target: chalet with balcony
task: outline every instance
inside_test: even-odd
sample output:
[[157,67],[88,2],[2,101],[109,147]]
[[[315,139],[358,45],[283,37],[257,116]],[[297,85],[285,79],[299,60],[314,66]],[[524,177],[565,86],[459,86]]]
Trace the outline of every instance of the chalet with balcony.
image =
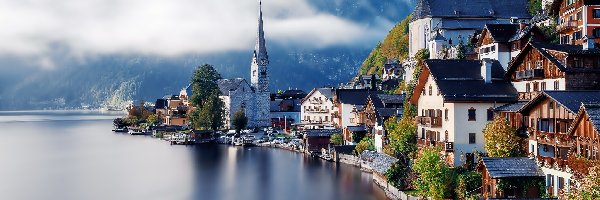
[[334,118],[340,114],[334,110],[334,96],[335,90],[332,88],[314,88],[301,102],[301,110],[300,112],[301,122],[300,126],[305,129],[313,129],[334,128]]
[[529,138],[528,147],[528,151],[531,156],[535,157],[542,170],[546,176],[546,184],[548,189],[548,193],[556,196],[561,189],[568,188],[572,175],[569,171],[567,162],[569,153],[574,146],[575,137],[567,132],[574,122],[580,108],[581,102],[600,102],[600,91],[543,91],[543,92],[517,111],[523,115],[523,127],[526,128]]
[[589,46],[545,44],[534,42],[529,42],[519,55],[512,61],[506,74],[506,78],[511,80],[513,84],[519,93],[519,99],[524,100],[530,100],[542,91],[551,90],[595,90],[600,89],[600,49],[591,48]]
[[556,29],[560,36],[560,43],[564,44],[581,45],[585,43],[584,36],[594,36],[595,40],[595,43],[600,42],[600,1],[596,0],[555,0],[551,5],[550,12],[553,14],[558,16],[558,23]]
[[384,122],[390,118],[395,117],[399,120],[402,116],[403,112],[403,107],[405,95],[372,94],[371,94],[368,98],[366,104],[363,109],[359,110],[356,114],[359,120],[359,124],[366,126],[368,132],[374,136],[375,142],[376,151],[382,153],[383,147],[387,140],[387,134],[385,130]]
[[334,127],[341,129],[343,133],[345,141],[349,144],[353,144],[356,142],[352,140],[353,131],[352,131],[346,127],[365,126],[360,124],[360,120],[357,114],[360,109],[361,111],[366,104],[369,95],[376,94],[380,94],[383,92],[364,89],[337,89],[335,92],[333,101],[334,103],[334,113],[338,113],[333,115]]
[[594,102],[585,102],[581,104],[578,114],[573,122],[570,127],[567,134],[576,139],[573,143],[573,147],[571,151],[582,157],[589,159],[589,160],[600,161],[600,156],[599,152],[600,146],[600,101],[596,101]]
[[530,40],[537,41],[544,41],[546,40],[541,31],[536,25],[528,25],[523,22],[516,24],[486,24],[477,42],[478,59],[483,59],[487,58],[491,59],[498,60],[505,70],[507,70],[511,60],[519,54],[521,50]]
[[[418,127],[418,143],[419,147],[430,146],[442,146],[448,163],[454,166],[459,166],[465,164],[473,164],[474,151],[484,152],[483,146],[484,140],[482,131],[484,127],[494,116],[494,108],[517,101],[517,92],[510,82],[503,78],[505,72],[498,61],[488,59],[484,60],[426,60],[413,93],[410,99],[410,103],[418,106],[418,116],[416,120]],[[464,164],[462,158],[468,158]]]

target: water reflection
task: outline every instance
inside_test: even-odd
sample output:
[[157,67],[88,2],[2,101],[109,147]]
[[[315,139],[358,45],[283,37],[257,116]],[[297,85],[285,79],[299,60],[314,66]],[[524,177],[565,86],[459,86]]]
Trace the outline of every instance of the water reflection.
[[[382,199],[384,195],[377,187],[373,187],[370,175],[350,166],[333,164],[301,155],[290,151],[256,147],[252,148],[233,147],[219,145],[197,146],[172,146],[165,142],[149,137],[110,133],[112,115],[95,113],[23,113],[12,113],[0,112],[0,178],[0,199],[151,199],[242,199],[246,200],[307,199],[313,200],[324,199]],[[42,118],[51,120],[35,120]],[[13,118],[21,120],[9,120]]]

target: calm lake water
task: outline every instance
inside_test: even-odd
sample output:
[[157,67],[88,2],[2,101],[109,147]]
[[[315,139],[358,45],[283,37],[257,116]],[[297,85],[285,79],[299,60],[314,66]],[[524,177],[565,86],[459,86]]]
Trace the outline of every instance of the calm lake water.
[[111,132],[112,120],[117,115],[108,113],[76,111],[33,111],[29,112],[0,112],[0,199],[18,200],[23,199],[46,199],[73,200],[78,199],[176,200],[183,199],[269,200],[370,199],[386,199],[383,191],[373,184],[371,174],[365,173],[354,167],[346,165],[338,165],[284,150],[256,147],[233,147],[221,145],[201,146],[172,146],[166,142],[146,136],[133,136]]

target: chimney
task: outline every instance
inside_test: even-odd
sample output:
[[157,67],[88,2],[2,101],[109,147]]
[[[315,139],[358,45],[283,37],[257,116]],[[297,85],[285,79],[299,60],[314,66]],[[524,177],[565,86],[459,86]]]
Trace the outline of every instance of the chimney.
[[595,48],[595,39],[593,35],[587,35],[582,39],[584,40],[583,45],[583,50],[590,50]]
[[481,75],[485,83],[491,83],[492,81],[492,66],[493,60],[491,59],[485,58],[482,60],[481,67]]
[[527,26],[527,24],[523,21],[522,20],[519,24],[519,26],[520,30],[524,30]]

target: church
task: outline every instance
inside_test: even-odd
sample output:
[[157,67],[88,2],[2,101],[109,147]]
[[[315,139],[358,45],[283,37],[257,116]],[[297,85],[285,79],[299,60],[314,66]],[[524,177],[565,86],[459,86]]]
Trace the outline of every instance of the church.
[[225,129],[234,129],[231,123],[233,119],[234,114],[240,110],[244,111],[248,119],[248,127],[253,128],[266,127],[271,125],[269,114],[270,110],[269,69],[268,71],[269,60],[266,47],[262,16],[262,3],[259,3],[259,8],[258,29],[255,47],[251,63],[251,79],[249,83],[245,78],[224,79],[218,80],[218,84],[221,94],[220,98],[225,104]]

